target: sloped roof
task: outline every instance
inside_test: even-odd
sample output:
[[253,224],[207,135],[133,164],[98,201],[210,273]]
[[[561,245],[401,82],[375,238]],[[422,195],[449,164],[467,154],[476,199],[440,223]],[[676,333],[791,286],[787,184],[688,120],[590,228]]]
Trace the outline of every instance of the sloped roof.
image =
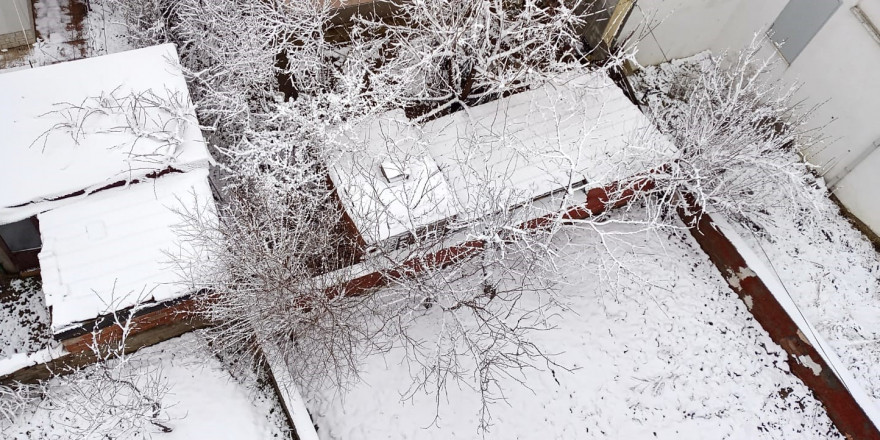
[[[372,244],[403,233],[444,219],[457,213],[452,192],[437,164],[424,147],[420,130],[408,121],[403,113],[399,111],[388,113],[360,127],[343,141],[356,144],[355,151],[347,151],[331,159],[330,174],[346,209],[365,241]],[[390,169],[407,175],[398,181],[390,181],[385,177]]]
[[145,182],[98,192],[76,202],[42,213],[38,217],[44,246],[39,255],[46,304],[51,307],[51,325],[53,332],[58,333],[81,321],[147,301],[164,301],[191,293],[191,289],[181,279],[174,262],[203,258],[184,240],[186,228],[183,212],[201,212],[205,215],[215,215],[214,204],[207,178],[208,169],[199,169],[183,173],[173,173]]
[[424,145],[443,171],[462,212],[479,211],[488,193],[512,206],[583,181],[590,187],[600,187],[661,165],[669,160],[675,149],[603,71],[598,71],[547,83],[537,88],[428,122],[423,128],[426,138]]
[[0,195],[0,224],[28,217],[51,207],[47,200],[65,196],[84,190],[88,192],[119,181],[130,181],[171,167],[183,171],[208,165],[211,160],[196,120],[174,45],[166,44],[131,51],[0,74],[0,161],[3,165],[0,175]]
[[[525,92],[439,118],[420,127],[405,118],[402,112],[395,111],[359,125],[341,137],[341,143],[349,148],[339,158],[331,158],[331,176],[345,208],[366,241],[372,244],[453,215],[476,216],[490,212],[500,206],[513,206],[584,181],[587,188],[603,186],[665,164],[674,156],[676,149],[625,96],[603,71],[566,77]],[[426,163],[429,172],[415,173],[410,183],[388,183],[379,171],[382,161],[412,162]]]

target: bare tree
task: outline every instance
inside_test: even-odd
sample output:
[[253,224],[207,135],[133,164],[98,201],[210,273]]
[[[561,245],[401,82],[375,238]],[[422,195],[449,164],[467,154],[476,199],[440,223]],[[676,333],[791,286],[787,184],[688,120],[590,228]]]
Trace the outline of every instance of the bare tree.
[[167,166],[179,155],[186,136],[186,131],[199,126],[192,116],[193,106],[180,92],[147,90],[139,92],[121,92],[121,85],[98,96],[89,97],[78,103],[63,102],[55,104],[55,109],[40,116],[58,121],[32,142],[32,146],[42,144],[43,150],[51,135],[67,134],[76,145],[86,141],[88,136],[112,133],[126,133],[133,138],[132,142],[108,146],[127,152],[132,162],[154,163],[159,168]]
[[590,15],[592,1],[553,1],[531,0],[518,1],[486,0],[425,1],[392,1],[394,16],[390,19],[379,20],[367,18],[359,22],[365,29],[354,34],[369,36],[365,44],[382,59],[363,59],[370,64],[362,69],[369,72],[370,90],[384,97],[394,97],[398,106],[413,109],[419,116],[426,117],[489,101],[511,92],[523,89],[570,69],[573,61],[582,60],[588,49],[583,46],[582,30]]
[[[385,325],[380,337],[406,350],[413,382],[410,392],[430,391],[439,404],[445,388],[452,382],[477,389],[482,397],[481,429],[489,429],[491,403],[504,398],[499,378],[518,377],[523,370],[555,365],[552,356],[530,341],[534,332],[552,328],[549,318],[558,310],[554,289],[562,277],[559,271],[560,242],[552,239],[567,227],[588,227],[602,234],[600,226],[610,221],[608,208],[639,200],[638,184],[627,180],[647,178],[652,164],[658,167],[674,156],[647,124],[634,124],[629,142],[613,144],[622,151],[610,151],[602,133],[612,121],[604,116],[605,99],[624,99],[605,74],[583,68],[577,77],[546,83],[526,94],[423,124],[407,120],[400,112],[384,115],[340,136],[349,142],[331,145],[326,153],[337,188],[367,245],[364,259],[358,264],[367,273],[381,273],[385,287],[371,294],[379,304],[373,310]],[[584,208],[586,190],[612,183],[592,215],[569,213]],[[665,226],[669,221],[658,211],[646,210],[647,217],[628,220],[641,226],[636,232]]]
[[34,384],[22,384],[0,387],[0,409],[7,422],[13,422],[24,414],[35,410],[47,413],[51,423],[38,429],[50,429],[53,425],[61,428],[58,432],[72,439],[111,438],[142,438],[152,432],[171,432],[167,410],[173,403],[168,402],[169,386],[159,367],[151,364],[134,361],[127,352],[126,342],[136,327],[131,317],[141,305],[128,310],[113,312],[109,317],[114,321],[110,327],[92,331],[89,347],[97,362],[93,365],[55,371],[51,379]]
[[[166,413],[169,403],[165,401],[169,391],[169,385],[162,375],[161,369],[155,366],[135,364],[126,352],[126,341],[135,327],[133,319],[123,318],[118,311],[112,313],[113,327],[102,332],[93,331],[90,349],[99,361],[94,366],[79,368],[69,374],[59,375],[50,383],[42,405],[51,411],[53,421],[65,427],[65,431],[74,438],[88,438],[110,435],[116,438],[136,437],[151,431],[172,432],[167,423],[170,419]],[[136,313],[137,305],[130,313]],[[115,336],[108,339],[107,334]]]
[[774,76],[775,58],[761,56],[762,41],[759,37],[747,48],[739,53],[716,56],[706,55],[686,68],[674,69],[672,75],[665,74],[661,67],[648,68],[638,77],[639,87],[643,90],[649,115],[680,150],[679,158],[657,177],[659,200],[672,206],[679,204],[675,195],[679,191],[692,195],[699,205],[720,211],[738,221],[767,220],[765,208],[773,204],[788,206],[811,205],[807,193],[810,164],[803,161],[798,152],[821,141],[820,132],[806,128],[812,109],[802,107],[792,98],[798,86],[788,86]]
[[136,45],[148,45],[160,42],[176,43],[201,123],[220,133],[225,143],[237,142],[244,131],[260,126],[260,120],[273,111],[279,83],[290,81],[294,90],[312,90],[321,85],[326,76],[326,61],[333,49],[323,38],[324,27],[331,15],[330,3],[323,1],[296,2],[292,1],[224,0],[207,2],[196,0],[152,0],[136,3],[118,0],[110,0],[110,5],[127,25],[130,37]]
[[260,340],[272,340],[297,368],[291,373],[303,384],[315,384],[318,379],[344,384],[357,364],[357,354],[372,338],[365,321],[370,298],[332,295],[329,288],[343,280],[343,273],[336,274],[335,278],[320,276],[352,262],[354,245],[341,229],[341,213],[332,203],[322,175],[315,172],[315,163],[300,163],[287,166],[288,177],[302,178],[293,186],[286,185],[279,191],[269,175],[234,179],[236,184],[227,184],[225,202],[218,207],[217,222],[212,217],[189,212],[187,228],[196,247],[211,249],[211,259],[183,269],[195,286],[214,293],[204,298],[202,313],[218,324],[207,333],[215,346],[250,356],[253,362],[261,362]]
[[0,385],[0,427],[3,427],[5,423],[10,423],[15,421],[18,417],[36,404],[40,399],[39,387],[26,384],[15,384],[11,385]]

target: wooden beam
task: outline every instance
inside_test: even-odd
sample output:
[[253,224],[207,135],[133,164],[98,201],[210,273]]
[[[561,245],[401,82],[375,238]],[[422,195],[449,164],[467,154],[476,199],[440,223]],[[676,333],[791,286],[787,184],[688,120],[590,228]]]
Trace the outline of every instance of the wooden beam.
[[637,0],[620,0],[615,7],[602,35],[602,42],[606,48],[610,51],[634,7]]

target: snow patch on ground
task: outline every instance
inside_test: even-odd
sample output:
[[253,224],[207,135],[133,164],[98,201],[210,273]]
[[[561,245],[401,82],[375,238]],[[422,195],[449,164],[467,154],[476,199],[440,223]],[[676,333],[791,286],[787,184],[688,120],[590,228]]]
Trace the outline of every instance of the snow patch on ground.
[[[836,438],[840,436],[811,392],[789,372],[785,352],[772,341],[685,231],[672,231],[663,236],[644,233],[619,236],[611,251],[622,261],[630,261],[632,270],[586,271],[581,264],[597,259],[597,249],[604,246],[593,232],[578,230],[560,238],[560,243],[573,245],[564,261],[571,262],[560,298],[565,307],[554,318],[555,329],[537,333],[531,339],[548,353],[558,353],[553,359],[569,369],[550,366],[542,370],[516,372],[502,384],[506,399],[491,406],[493,425],[485,438],[652,438],[703,439],[709,431],[713,438]],[[403,350],[396,349],[367,359],[360,384],[341,396],[335,389],[310,400],[322,439],[378,438],[411,439],[457,439],[478,437],[479,392],[466,386],[451,385],[443,395],[420,393],[403,399],[410,385],[407,363]],[[611,232],[626,232],[619,226],[609,226]]]
[[802,355],[797,357],[798,362],[802,365],[808,368],[812,371],[814,375],[818,376],[822,371],[822,367],[817,363],[808,355]]
[[[53,338],[49,332],[49,318],[39,278],[11,279],[8,283],[0,282],[0,334],[3,342],[0,346],[0,365],[3,359],[25,356],[50,346]],[[0,375],[4,374],[4,369],[0,367]]]
[[[739,268],[736,272],[729,273],[727,278],[730,285],[736,289],[741,289],[741,282],[751,277],[755,277],[757,275],[748,267]],[[751,305],[748,306],[751,308]]]
[[[164,403],[172,420],[165,424],[173,429],[171,433],[152,432],[143,437],[157,440],[214,439],[257,440],[273,438],[288,438],[284,416],[273,395],[258,388],[255,378],[233,378],[225,369],[224,364],[212,354],[199,334],[195,332],[138,351],[131,359],[132,364],[144,368],[158,367],[170,386],[170,392]],[[53,419],[51,410],[40,406],[32,408],[10,425],[0,420],[2,439],[56,439],[69,438],[63,426]]]

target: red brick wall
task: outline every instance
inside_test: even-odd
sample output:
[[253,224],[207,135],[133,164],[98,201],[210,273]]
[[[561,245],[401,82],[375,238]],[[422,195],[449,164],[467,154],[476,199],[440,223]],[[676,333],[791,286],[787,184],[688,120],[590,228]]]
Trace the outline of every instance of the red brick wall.
[[[839,430],[850,439],[867,439],[880,440],[880,433],[825,360],[810,343],[767,286],[747,265],[745,260],[729,239],[715,227],[709,214],[692,215],[679,208],[679,215],[686,224],[694,226],[690,232],[730,286],[745,303],[753,316],[769,334],[772,340],[778,344],[789,354],[788,363],[791,371],[811,389],[817,399],[823,403],[829,416]],[[806,360],[803,355],[822,368],[818,375],[797,359]],[[702,212],[702,208],[694,204],[692,197],[687,197],[692,206],[691,212],[696,213]]]
[[[189,299],[164,308],[160,309],[132,318],[133,328],[129,336],[133,337],[161,327],[188,322],[193,318],[193,311],[195,307],[195,300]],[[93,333],[89,333],[61,341],[65,349],[71,353],[90,352],[89,346],[93,340]],[[121,335],[121,328],[115,324],[98,331],[96,335],[99,345],[117,341]],[[163,340],[160,335],[155,342],[145,344],[157,343]]]

